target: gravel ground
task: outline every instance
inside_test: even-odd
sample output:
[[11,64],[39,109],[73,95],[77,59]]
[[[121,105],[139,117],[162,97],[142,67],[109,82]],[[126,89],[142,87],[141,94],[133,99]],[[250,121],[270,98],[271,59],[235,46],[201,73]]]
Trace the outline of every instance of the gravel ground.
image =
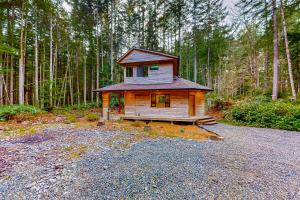
[[[0,199],[55,199],[59,198],[70,199],[198,199],[300,199],[300,133],[268,129],[237,127],[219,124],[212,126],[203,127],[224,137],[225,141],[204,141],[200,142],[180,139],[148,139],[137,142],[134,141],[134,133],[129,133],[117,131],[58,128],[51,128],[36,136],[7,141],[0,141]],[[69,160],[68,153],[68,146],[73,145],[87,145],[88,151],[79,158]],[[127,145],[130,141],[129,148],[119,148]]]

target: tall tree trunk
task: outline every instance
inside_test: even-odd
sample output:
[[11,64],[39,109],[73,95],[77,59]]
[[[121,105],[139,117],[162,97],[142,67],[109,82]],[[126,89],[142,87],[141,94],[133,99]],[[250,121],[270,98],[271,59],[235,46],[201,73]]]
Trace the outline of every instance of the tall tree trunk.
[[211,42],[208,42],[208,46],[209,44],[207,51],[207,80],[206,85],[209,87],[211,87],[211,80],[210,65],[210,45],[209,43]]
[[22,105],[24,104],[24,100],[25,94],[24,96],[25,90],[24,92],[25,76],[25,47],[26,41],[25,43],[26,37],[26,20],[24,14],[25,16],[25,2],[22,3],[21,25],[20,42],[20,49],[19,68],[19,104]]
[[284,7],[282,0],[281,1],[281,12],[283,23],[283,28],[285,44],[286,54],[287,58],[288,66],[289,75],[291,88],[292,93],[292,97],[295,101],[296,97],[296,92],[294,84],[293,74],[291,58],[290,53],[289,47],[289,43],[287,33],[287,28],[285,16],[284,11],[283,5]]
[[11,64],[10,73],[10,94],[11,104],[15,103],[14,102],[14,57],[12,54],[11,59],[10,66]]
[[196,31],[196,27],[197,29],[196,24],[196,0],[194,0],[193,3],[193,52],[194,50],[193,54],[194,64],[193,62],[194,66],[194,82],[197,83],[197,73],[198,75],[197,70],[198,72],[197,67],[197,48]]
[[38,56],[38,32],[37,21],[36,24],[35,29],[36,27],[35,34],[35,105],[38,106],[39,106],[39,73]]
[[110,38],[110,66],[111,64],[110,73],[110,79],[112,83],[114,79],[114,54],[113,56],[114,52],[114,44],[113,46],[114,38],[113,28],[114,24],[114,3],[116,2],[112,1],[111,6],[111,21]]
[[53,103],[53,25],[52,14],[50,17],[50,56],[49,60],[50,64],[49,69],[50,80],[49,89],[49,106],[52,107]]
[[85,106],[87,102],[86,100],[88,99],[86,99],[87,91],[86,85],[87,87],[86,80],[86,63],[87,57],[88,56],[84,55],[84,62],[83,71],[84,77],[83,78],[84,86],[83,90],[84,96],[84,102]]
[[69,52],[69,48],[68,51],[68,61],[69,77],[69,82],[70,98],[70,104],[73,105],[74,105],[73,94],[73,81],[72,77],[71,62],[71,53]]
[[194,52],[193,56],[194,60],[194,82],[197,83],[197,73],[198,75],[197,70],[198,72],[197,67],[197,47],[196,42],[195,40],[193,44]]
[[3,60],[3,56],[0,52],[0,105],[3,105],[4,103],[4,98],[3,89],[3,85],[4,85],[2,77],[3,77],[2,70],[2,62],[4,59]]
[[273,49],[274,53],[273,64],[273,85],[272,100],[277,100],[278,98],[278,42],[277,27],[276,4],[276,0],[272,0],[273,21],[273,26],[274,30],[273,35],[274,39],[273,40]]
[[76,50],[76,77],[77,81],[76,79],[77,91],[77,104],[80,105],[80,91],[79,76],[79,58],[78,47]]
[[[99,78],[100,68],[99,47],[99,17],[97,13],[97,27],[96,40],[97,46],[96,51],[97,49],[96,56],[97,57],[96,60],[97,64],[96,65],[96,88],[99,89],[99,80],[100,82]],[[98,108],[99,105],[99,96],[97,93],[96,98],[96,104]]]
[[93,104],[94,100],[94,88],[95,90],[94,85],[94,68],[92,68],[91,71],[91,101]]
[[[269,80],[269,49],[270,48],[266,47],[265,52],[265,77],[264,86],[265,90],[266,90],[270,89],[268,88]],[[265,33],[266,31],[268,36],[268,29],[267,31],[269,21],[268,20],[268,5],[267,0],[264,0],[264,5],[266,6],[264,6],[265,22]]]

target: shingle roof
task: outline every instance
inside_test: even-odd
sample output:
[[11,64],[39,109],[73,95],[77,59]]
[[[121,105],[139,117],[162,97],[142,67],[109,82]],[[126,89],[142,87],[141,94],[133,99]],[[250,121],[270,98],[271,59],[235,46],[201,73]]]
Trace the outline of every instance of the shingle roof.
[[173,83],[155,84],[131,84],[121,83],[108,86],[94,90],[97,92],[112,91],[128,91],[147,90],[189,90],[187,89],[194,90],[206,90],[211,91],[213,90],[209,88],[190,81],[182,78],[178,78],[174,79]]

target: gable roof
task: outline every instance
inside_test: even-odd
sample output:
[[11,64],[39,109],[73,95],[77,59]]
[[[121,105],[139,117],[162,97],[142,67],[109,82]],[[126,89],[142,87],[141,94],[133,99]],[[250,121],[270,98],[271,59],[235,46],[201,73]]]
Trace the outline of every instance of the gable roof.
[[173,82],[172,83],[154,84],[131,84],[121,83],[108,86],[98,89],[94,90],[97,92],[101,92],[120,91],[129,91],[148,90],[190,90],[204,90],[211,91],[213,90],[209,88],[190,81],[182,78],[175,78]]
[[140,48],[134,48],[136,47],[129,49],[126,53],[117,60],[117,63],[122,65],[127,64],[137,63],[144,62],[163,61],[171,61],[180,59],[176,56],[160,52],[149,50],[144,49]]
[[173,74],[174,76],[178,76],[179,68],[179,57],[172,55],[160,52],[138,48],[134,47],[134,48],[129,49],[126,53],[117,60],[117,64],[119,64],[123,66],[133,65],[148,64],[156,64],[164,62],[169,62],[173,63]]

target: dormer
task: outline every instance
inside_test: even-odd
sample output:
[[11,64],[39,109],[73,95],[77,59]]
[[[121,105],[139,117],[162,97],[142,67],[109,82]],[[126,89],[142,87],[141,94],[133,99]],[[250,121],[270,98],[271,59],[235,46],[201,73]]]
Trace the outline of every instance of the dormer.
[[175,77],[178,76],[178,57],[171,55],[163,53],[148,50],[137,48],[132,48],[121,57],[117,62],[119,64],[124,67],[124,83],[131,84],[153,84],[172,83]]

